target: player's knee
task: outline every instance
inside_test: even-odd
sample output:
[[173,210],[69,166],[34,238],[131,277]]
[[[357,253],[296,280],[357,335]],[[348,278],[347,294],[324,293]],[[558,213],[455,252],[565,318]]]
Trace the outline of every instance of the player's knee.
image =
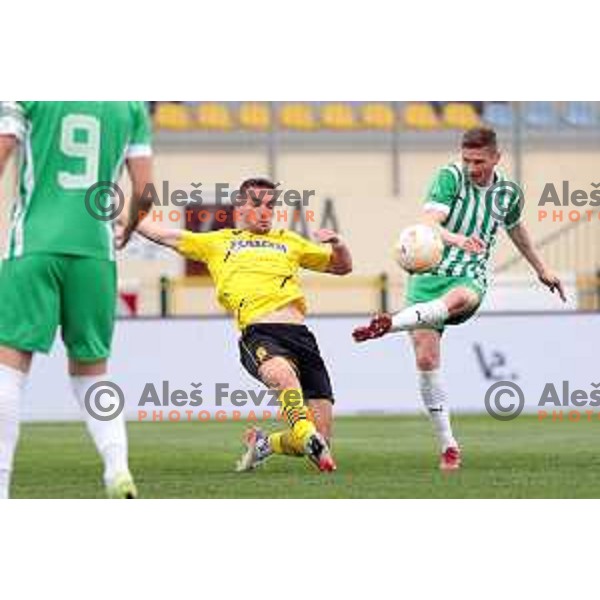
[[269,388],[282,390],[299,387],[298,379],[293,369],[288,360],[282,357],[273,357],[261,365],[259,372],[263,381]]
[[439,358],[436,352],[430,350],[426,350],[421,352],[417,354],[417,367],[419,371],[431,371],[435,370],[439,368]]
[[107,371],[107,359],[101,359],[97,361],[90,362],[86,362],[71,358],[69,360],[69,374],[75,376],[95,376],[104,375]]
[[478,295],[473,291],[467,288],[457,288],[450,292],[445,299],[450,315],[458,315],[471,310],[477,306],[480,300]]
[[23,351],[0,345],[0,365],[3,365],[24,373],[28,373],[30,369],[32,361],[32,353],[27,351]]
[[413,337],[416,367],[420,371],[429,371],[436,370],[439,366],[439,343],[428,335],[423,334],[421,335],[417,332]]

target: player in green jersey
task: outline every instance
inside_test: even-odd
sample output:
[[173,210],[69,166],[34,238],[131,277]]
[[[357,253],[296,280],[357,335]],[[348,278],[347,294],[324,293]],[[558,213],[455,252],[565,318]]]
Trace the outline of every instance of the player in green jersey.
[[509,180],[498,167],[500,156],[494,131],[487,128],[475,128],[464,133],[462,141],[462,162],[440,168],[429,191],[424,208],[424,221],[440,228],[445,247],[441,262],[433,272],[410,275],[406,297],[407,308],[392,316],[387,314],[375,316],[369,325],[355,329],[354,338],[359,342],[380,337],[388,333],[400,331],[410,331],[415,353],[421,397],[430,415],[441,450],[440,469],[455,470],[461,466],[461,451],[452,431],[447,399],[439,377],[441,338],[445,325],[459,324],[469,319],[479,308],[488,286],[488,265],[499,229],[504,228],[519,251],[532,267],[540,280],[552,292],[557,291],[564,302],[565,298],[562,282],[545,264],[534,248],[528,231],[521,219],[522,194],[517,184]]
[[[59,326],[67,350],[72,387],[83,409],[87,396],[105,386],[116,308],[117,280],[109,195],[119,204],[125,200],[115,185],[125,164],[132,182],[131,229],[136,225],[135,215],[149,207],[141,204],[144,188],[151,180],[151,154],[149,117],[143,102],[0,102],[0,177],[12,153],[18,153],[19,168],[18,191],[12,208],[6,253],[0,267],[0,497],[7,497],[18,434],[18,412],[23,388],[35,352],[49,353]],[[99,420],[84,409],[87,427],[104,462],[104,480],[109,496],[127,498],[137,494],[128,466],[126,428],[122,413],[112,420]]]

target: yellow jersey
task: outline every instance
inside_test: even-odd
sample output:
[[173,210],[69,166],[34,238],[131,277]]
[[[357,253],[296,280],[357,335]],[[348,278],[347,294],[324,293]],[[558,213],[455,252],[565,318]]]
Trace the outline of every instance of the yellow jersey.
[[295,301],[302,312],[306,313],[306,302],[300,283],[298,272],[301,267],[315,271],[325,271],[331,260],[332,246],[312,242],[289,230],[273,230],[266,234],[257,234],[238,229],[224,229],[213,232],[203,233],[184,232],[177,245],[178,252],[190,259],[205,262],[215,286],[219,303],[235,316],[238,328],[242,330],[258,318]]

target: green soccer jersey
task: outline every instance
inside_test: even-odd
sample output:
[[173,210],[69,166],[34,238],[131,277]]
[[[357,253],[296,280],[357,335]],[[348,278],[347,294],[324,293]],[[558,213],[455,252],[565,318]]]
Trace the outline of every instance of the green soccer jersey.
[[476,235],[485,243],[486,249],[482,254],[469,253],[455,246],[445,245],[441,263],[431,274],[449,277],[469,277],[483,292],[488,286],[488,264],[495,245],[499,227],[509,230],[519,223],[521,215],[522,195],[517,184],[507,178],[501,170],[495,168],[493,181],[489,187],[481,187],[474,185],[466,174],[461,163],[454,163],[439,170],[428,192],[425,208],[444,212],[446,216],[443,226],[451,232],[471,236]]
[[[112,222],[96,219],[90,207],[95,200],[88,193],[98,182],[118,182],[125,159],[151,155],[151,128],[145,102],[51,102],[23,101],[19,102],[0,102],[0,135],[14,135],[20,142],[20,171],[18,193],[12,209],[6,259],[33,254],[65,254],[107,259],[114,259]],[[106,195],[98,200],[101,207],[110,202]]]

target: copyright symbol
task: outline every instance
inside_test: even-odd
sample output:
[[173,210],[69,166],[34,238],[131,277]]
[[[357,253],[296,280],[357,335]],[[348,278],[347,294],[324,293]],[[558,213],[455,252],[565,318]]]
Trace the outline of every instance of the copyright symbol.
[[[525,398],[522,389],[515,383],[508,381],[498,381],[489,388],[485,396],[485,407],[489,415],[495,419],[501,421],[509,421],[518,417],[523,410],[525,403]],[[502,397],[507,396],[513,400],[517,396],[517,401],[507,400]]]
[[524,204],[524,193],[520,186],[513,182],[507,181],[500,181],[489,188],[485,195],[485,204],[488,208],[492,217],[497,221],[503,224],[512,205],[513,200],[516,196],[518,207],[518,214],[521,215]]
[[120,415],[124,408],[125,404],[125,398],[123,392],[119,386],[112,382],[108,381],[100,381],[92,385],[86,393],[84,403],[86,411],[94,418],[101,421],[109,421],[114,419]]
[[101,181],[96,183],[87,190],[85,198],[85,204],[87,212],[94,218],[100,221],[107,222],[115,219],[119,216],[123,209],[125,204],[125,197],[123,192],[118,185],[110,181]]

